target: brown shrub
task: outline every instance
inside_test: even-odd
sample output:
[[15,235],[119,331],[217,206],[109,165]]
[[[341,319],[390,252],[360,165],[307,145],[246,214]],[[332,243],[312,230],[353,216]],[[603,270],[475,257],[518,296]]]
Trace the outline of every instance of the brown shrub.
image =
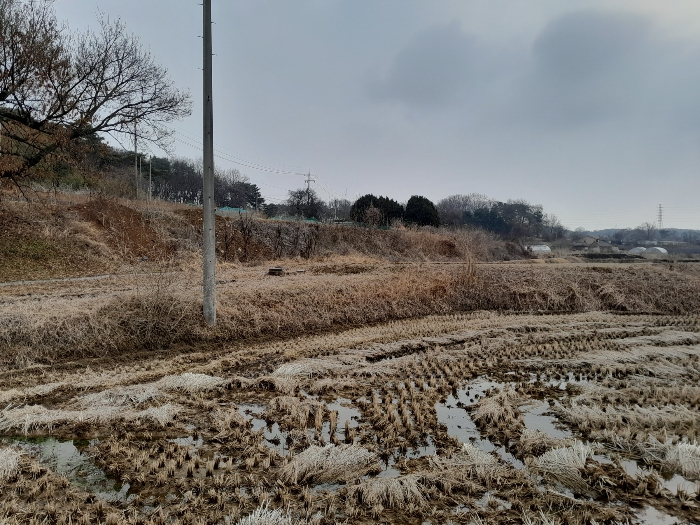
[[0,362],[12,366],[20,365],[19,356],[31,354],[27,359],[42,362],[161,348],[177,343],[220,343],[268,337],[287,337],[315,331],[332,331],[344,328],[437,314],[479,310],[494,310],[516,312],[575,312],[608,310],[634,312],[693,314],[700,308],[700,282],[659,268],[616,268],[610,273],[600,273],[590,268],[542,265],[487,265],[476,268],[467,265],[403,265],[390,268],[377,268],[367,273],[342,275],[326,274],[282,281],[264,281],[265,285],[235,286],[224,288],[219,295],[217,326],[208,328],[202,320],[199,287],[176,280],[173,273],[151,278],[130,297],[110,300],[88,310],[38,316],[28,307],[24,310],[16,308],[0,313]]

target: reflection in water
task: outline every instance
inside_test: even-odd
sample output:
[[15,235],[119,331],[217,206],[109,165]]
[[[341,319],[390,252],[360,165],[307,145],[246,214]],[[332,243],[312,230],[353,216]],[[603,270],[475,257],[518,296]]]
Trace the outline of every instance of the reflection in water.
[[671,525],[680,524],[679,520],[652,507],[646,507],[636,515],[640,525]]
[[[696,483],[688,480],[684,477],[678,474],[674,474],[659,472],[663,479],[663,487],[669,490],[673,495],[677,495],[679,489],[687,493],[693,494],[700,490],[700,486]],[[627,459],[619,461],[625,471],[629,476],[634,478],[647,473],[647,470],[640,466],[638,462],[632,459]]]
[[471,383],[449,395],[444,402],[440,402],[435,405],[438,421],[446,426],[448,434],[463,443],[468,442],[485,452],[495,452],[506,462],[518,469],[524,469],[524,464],[503,447],[498,447],[491,442],[488,437],[483,436],[465,408],[475,404],[483,397],[489,389],[502,388],[505,384],[481,379]]
[[13,438],[0,440],[4,444],[20,447],[24,451],[34,457],[45,467],[65,476],[73,485],[90,492],[100,499],[111,502],[129,502],[134,496],[127,494],[131,485],[118,482],[108,477],[105,472],[94,464],[91,458],[80,451],[95,442],[75,440],[60,441],[53,437],[40,437],[36,438]]
[[550,407],[549,402],[545,401],[543,403],[528,408],[520,407],[523,413],[523,417],[526,428],[535,430],[539,430],[552,438],[561,439],[572,438],[572,433],[567,429],[562,429],[554,424],[558,421],[555,416],[549,415],[544,415],[549,411]]

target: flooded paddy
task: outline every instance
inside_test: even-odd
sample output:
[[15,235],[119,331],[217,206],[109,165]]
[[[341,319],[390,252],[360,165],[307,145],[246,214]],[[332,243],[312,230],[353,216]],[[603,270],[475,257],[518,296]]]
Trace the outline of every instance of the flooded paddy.
[[405,322],[406,339],[347,345],[318,336],[255,350],[268,358],[263,362],[240,349],[166,360],[102,372],[70,371],[52,379],[56,394],[45,404],[27,402],[19,389],[2,393],[6,408],[0,414],[0,520],[21,518],[49,523],[89,523],[237,523],[251,514],[277,513],[278,523],[474,523],[679,524],[699,522],[700,436],[700,343],[698,319],[600,313],[559,316],[464,315],[441,335],[421,336],[421,327]]

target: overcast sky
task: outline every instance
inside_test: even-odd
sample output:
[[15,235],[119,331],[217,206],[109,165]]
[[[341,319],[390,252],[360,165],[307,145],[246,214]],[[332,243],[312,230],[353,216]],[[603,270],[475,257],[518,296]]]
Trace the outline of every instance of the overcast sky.
[[[214,0],[214,78],[215,142],[222,156],[286,171],[311,172],[321,198],[382,194],[404,202],[416,193],[436,201],[451,194],[479,192],[499,200],[526,199],[557,215],[568,228],[633,227],[656,218],[659,203],[664,205],[666,227],[700,228],[700,1],[479,0]],[[170,72],[178,86],[191,91],[195,105],[192,116],[177,124],[176,155],[201,158],[201,116],[202,8],[197,0],[56,0],[57,14],[77,30],[95,24],[99,11],[124,21]],[[303,186],[303,176],[267,173],[217,158],[217,167],[240,169],[272,199],[284,199],[288,190]]]

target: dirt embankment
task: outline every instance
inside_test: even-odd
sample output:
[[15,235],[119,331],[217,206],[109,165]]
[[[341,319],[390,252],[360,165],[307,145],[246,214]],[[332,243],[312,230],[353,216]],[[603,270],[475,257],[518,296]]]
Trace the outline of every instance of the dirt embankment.
[[[145,260],[156,263],[168,260],[183,269],[201,252],[202,209],[169,203],[118,201],[113,199],[91,198],[84,195],[63,195],[58,203],[0,200],[0,282],[93,275],[108,272],[126,271]],[[501,241],[482,231],[432,229],[374,230],[335,225],[257,219],[244,215],[236,217],[216,217],[217,255],[220,262],[250,265],[283,259],[324,260],[330,257],[347,257],[358,256],[393,261],[489,261],[521,258],[525,255],[519,247]]]
[[116,254],[127,260],[134,258],[160,260],[170,258],[175,254],[177,247],[175,242],[169,241],[160,236],[154,226],[155,220],[138,210],[123,205],[113,200],[102,199],[90,200],[84,204],[74,206],[69,209],[78,213],[81,219],[97,230],[97,235],[101,237]]
[[24,366],[28,363],[46,364],[86,357],[98,357],[165,348],[180,344],[203,345],[286,337],[430,315],[482,310],[517,312],[560,312],[611,311],[645,313],[690,314],[700,311],[700,280],[658,267],[634,268],[606,268],[547,265],[518,266],[498,265],[473,267],[469,265],[366,265],[364,273],[346,273],[341,265],[328,265],[328,271],[318,271],[323,265],[315,263],[307,273],[278,278],[266,276],[262,268],[232,269],[221,272],[218,294],[218,323],[213,329],[202,322],[199,275],[184,273],[161,274],[91,293],[88,283],[83,293],[71,295],[63,287],[37,298],[6,290],[0,304],[0,361],[6,366]]

